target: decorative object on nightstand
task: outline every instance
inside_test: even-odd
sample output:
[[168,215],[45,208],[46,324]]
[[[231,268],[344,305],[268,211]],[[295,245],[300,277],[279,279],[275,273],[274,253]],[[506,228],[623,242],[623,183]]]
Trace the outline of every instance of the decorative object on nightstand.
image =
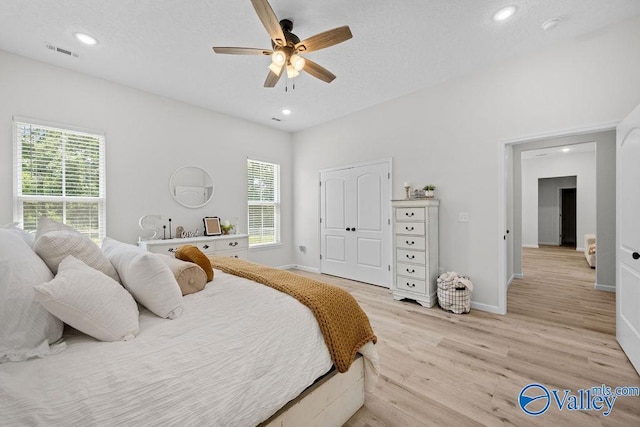
[[423,187],[424,193],[424,197],[427,198],[433,198],[434,196],[434,192],[437,186],[430,184]]
[[204,227],[204,236],[214,236],[221,235],[222,231],[219,217],[203,217]]
[[394,259],[395,273],[393,287],[393,296],[394,300],[409,299],[414,300],[426,307],[432,307],[436,301],[436,282],[438,274],[438,219],[439,199],[422,199],[400,200],[392,201],[394,224]]
[[145,215],[139,218],[139,225],[143,230],[153,232],[153,235],[144,237],[140,236],[138,240],[149,239],[155,239],[158,235],[161,229],[163,229],[163,223],[166,219],[166,217],[159,215]]
[[183,232],[184,234],[184,228],[181,226],[177,226],[175,232],[176,239],[177,238],[182,238],[184,237]]
[[221,224],[222,234],[227,235],[232,233],[234,229],[234,225],[228,220],[224,220],[219,224]]
[[406,200],[410,199],[410,194],[411,184],[407,182],[404,182],[405,198]]

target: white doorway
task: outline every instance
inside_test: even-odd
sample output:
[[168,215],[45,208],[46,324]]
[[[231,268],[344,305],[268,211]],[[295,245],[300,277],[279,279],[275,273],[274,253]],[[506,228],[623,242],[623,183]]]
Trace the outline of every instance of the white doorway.
[[[597,290],[615,291],[615,161],[615,127],[612,125],[601,128],[565,132],[502,142],[500,152],[502,168],[500,178],[500,185],[499,203],[500,207],[499,224],[501,231],[499,247],[499,267],[504,279],[499,290],[499,308],[503,314],[507,312],[507,289],[512,280],[522,277],[522,247],[532,243],[524,239],[526,233],[531,234],[537,242],[537,214],[535,218],[535,232],[532,233],[533,227],[523,230],[522,218],[523,212],[531,211],[527,206],[523,206],[523,198],[517,193],[522,186],[520,171],[521,152],[529,150],[554,148],[596,141],[596,166],[593,172],[597,177],[596,184],[589,189],[597,194],[596,211],[596,232],[599,242],[600,256],[597,260],[596,281],[594,285]],[[587,231],[579,231],[576,237],[578,245],[582,244],[580,235]]]
[[391,288],[391,234],[390,229],[391,207],[391,160],[363,163],[320,171],[320,273],[328,274]]

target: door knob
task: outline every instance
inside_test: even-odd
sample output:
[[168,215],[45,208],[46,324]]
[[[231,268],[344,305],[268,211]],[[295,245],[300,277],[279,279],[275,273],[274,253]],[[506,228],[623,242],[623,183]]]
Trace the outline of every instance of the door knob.
[[354,226],[351,231],[354,231],[355,233],[356,229]]
[[346,231],[351,231],[351,228],[347,227],[349,228],[346,228]]
[[636,252],[635,251],[632,255],[633,259],[636,260],[640,259],[640,253]]

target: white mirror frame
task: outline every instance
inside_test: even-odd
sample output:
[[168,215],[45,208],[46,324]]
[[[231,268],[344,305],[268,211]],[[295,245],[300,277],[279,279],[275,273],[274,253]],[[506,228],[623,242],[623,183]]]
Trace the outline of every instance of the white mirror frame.
[[[211,176],[201,167],[192,165],[188,165],[176,169],[171,176],[169,182],[169,187],[170,193],[174,200],[181,205],[187,208],[199,208],[208,204],[212,199],[215,189]],[[186,197],[191,197],[196,199],[201,196],[201,200],[190,202],[184,199]]]

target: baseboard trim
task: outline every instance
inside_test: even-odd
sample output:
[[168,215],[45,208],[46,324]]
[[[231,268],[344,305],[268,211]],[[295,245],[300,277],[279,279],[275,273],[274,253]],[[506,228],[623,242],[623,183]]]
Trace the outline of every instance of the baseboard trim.
[[294,264],[289,267],[292,268],[293,268],[308,272],[314,273],[321,274],[319,268],[314,268],[306,266],[300,265],[296,265]]
[[504,315],[505,313],[497,306],[490,305],[471,301],[471,307],[478,310],[487,312],[495,314]]
[[522,244],[522,247],[525,248],[539,248],[539,245],[535,244],[536,245],[530,244]]
[[576,247],[576,251],[579,252],[584,252],[585,249],[582,247]]
[[597,290],[609,292],[616,292],[616,287],[612,285],[606,285],[595,283],[595,284],[594,288]]
[[288,270],[293,269],[298,267],[294,264],[287,264],[289,265],[285,265],[276,267],[278,269]]
[[507,289],[511,286],[512,282],[517,279],[521,279],[525,276],[521,273],[514,273],[509,279],[507,282]]

